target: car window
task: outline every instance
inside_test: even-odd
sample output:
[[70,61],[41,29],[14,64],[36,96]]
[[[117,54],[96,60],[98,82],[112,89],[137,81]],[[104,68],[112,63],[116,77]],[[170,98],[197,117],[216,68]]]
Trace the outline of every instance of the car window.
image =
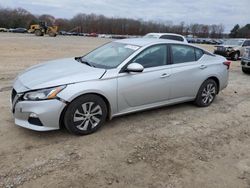
[[193,47],[184,45],[171,45],[172,55],[172,59],[174,64],[181,63],[196,61],[195,54],[195,49]]
[[82,61],[85,62],[85,61],[94,66],[98,68],[102,68],[109,69],[114,68],[121,64],[121,63],[138,49],[141,48],[138,46],[120,43],[118,42],[112,42],[107,44],[106,44],[94,50],[88,54],[82,57]]
[[167,59],[167,46],[165,45],[157,45],[150,47],[146,49],[137,56],[137,57],[132,61],[140,64],[145,68],[154,67],[159,66],[166,65]]
[[250,46],[250,40],[248,40],[244,42],[243,46]]
[[196,61],[200,59],[203,55],[204,54],[203,50],[196,48],[195,51]]
[[179,41],[184,41],[184,39],[183,38],[179,36],[169,35],[163,35],[159,38],[163,39],[167,39]]

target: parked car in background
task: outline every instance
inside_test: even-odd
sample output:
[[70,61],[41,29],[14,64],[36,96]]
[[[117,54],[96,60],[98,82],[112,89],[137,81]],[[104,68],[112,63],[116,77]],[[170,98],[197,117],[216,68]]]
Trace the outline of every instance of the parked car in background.
[[86,36],[88,34],[84,33],[78,33],[78,36]]
[[216,44],[220,45],[223,44],[223,40],[221,39],[215,39],[213,40],[217,43]]
[[10,28],[9,27],[8,32],[12,32],[14,29],[15,28]]
[[148,38],[163,39],[167,39],[171,40],[180,41],[186,43],[188,43],[186,38],[183,36],[178,34],[170,33],[149,33],[144,36],[142,37],[144,38]]
[[93,32],[88,34],[85,36],[92,37],[98,37],[98,34]]
[[59,31],[59,35],[66,35],[68,33],[65,31]]
[[245,51],[242,57],[241,62],[242,71],[245,73],[250,73],[250,47],[247,47],[245,50]]
[[112,38],[112,35],[108,34],[99,34],[98,37],[101,38]]
[[26,28],[14,28],[16,29],[11,29],[10,32],[17,33],[27,33],[28,32]]
[[186,39],[188,43],[195,43],[195,38],[187,37]]
[[46,131],[59,129],[62,124],[72,133],[81,135],[93,133],[101,127],[105,120],[125,114],[147,109],[173,104],[190,101],[194,101],[199,107],[207,107],[212,103],[219,92],[227,86],[230,63],[223,57],[214,55],[204,49],[181,42],[170,40],[140,38],[135,39],[126,39],[114,41],[104,45],[81,57],[71,58],[56,60],[47,63],[34,66],[21,74],[19,74],[14,83],[11,97],[12,105],[12,109],[16,124],[22,127],[39,131]]
[[6,28],[0,28],[0,32],[7,32],[9,30]]
[[243,54],[246,48],[246,47],[250,47],[250,39],[228,39],[221,45],[215,46],[216,48],[214,52],[216,54],[221,55],[225,57],[230,58],[233,60],[238,60]]

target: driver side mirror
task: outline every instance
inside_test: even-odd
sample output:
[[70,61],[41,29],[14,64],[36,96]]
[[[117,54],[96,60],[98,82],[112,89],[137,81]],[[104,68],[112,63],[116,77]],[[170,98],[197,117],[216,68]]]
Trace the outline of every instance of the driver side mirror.
[[141,64],[137,63],[132,63],[128,65],[126,69],[127,72],[143,72],[144,68]]

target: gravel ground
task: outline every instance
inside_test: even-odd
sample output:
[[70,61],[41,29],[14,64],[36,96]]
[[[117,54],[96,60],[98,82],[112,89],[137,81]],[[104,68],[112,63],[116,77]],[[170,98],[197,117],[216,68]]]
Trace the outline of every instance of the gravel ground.
[[[186,188],[250,188],[250,90],[249,75],[242,74],[239,61],[233,62],[230,72],[229,86],[219,94],[213,104],[207,108],[199,108],[190,103],[181,104],[138,113],[116,118],[108,122],[101,130],[94,134],[82,137],[71,135],[65,130],[49,132],[37,132],[28,130],[15,126],[10,109],[9,99],[12,83],[17,74],[29,66],[48,60],[82,55],[95,47],[109,41],[106,39],[59,36],[55,38],[41,37],[25,34],[16,34],[0,33],[0,115],[0,187],[95,187],[115,187]],[[203,45],[203,47],[212,50],[213,46]]]

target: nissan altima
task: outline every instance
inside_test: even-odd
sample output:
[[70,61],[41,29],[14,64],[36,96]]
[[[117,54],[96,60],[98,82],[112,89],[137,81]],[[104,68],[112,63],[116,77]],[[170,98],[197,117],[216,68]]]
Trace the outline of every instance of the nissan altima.
[[104,45],[83,56],[52,61],[34,66],[19,74],[14,83],[11,96],[12,110],[16,125],[38,131],[46,131],[60,129],[61,126],[65,126],[69,132],[80,135],[84,135],[92,133],[96,131],[103,125],[105,121],[121,115],[139,111],[183,102],[192,101],[197,105],[201,107],[207,107],[213,102],[217,94],[227,86],[230,63],[224,57],[213,54],[205,50],[195,46],[181,42],[171,40],[142,38],[140,39],[125,39],[111,42]]

